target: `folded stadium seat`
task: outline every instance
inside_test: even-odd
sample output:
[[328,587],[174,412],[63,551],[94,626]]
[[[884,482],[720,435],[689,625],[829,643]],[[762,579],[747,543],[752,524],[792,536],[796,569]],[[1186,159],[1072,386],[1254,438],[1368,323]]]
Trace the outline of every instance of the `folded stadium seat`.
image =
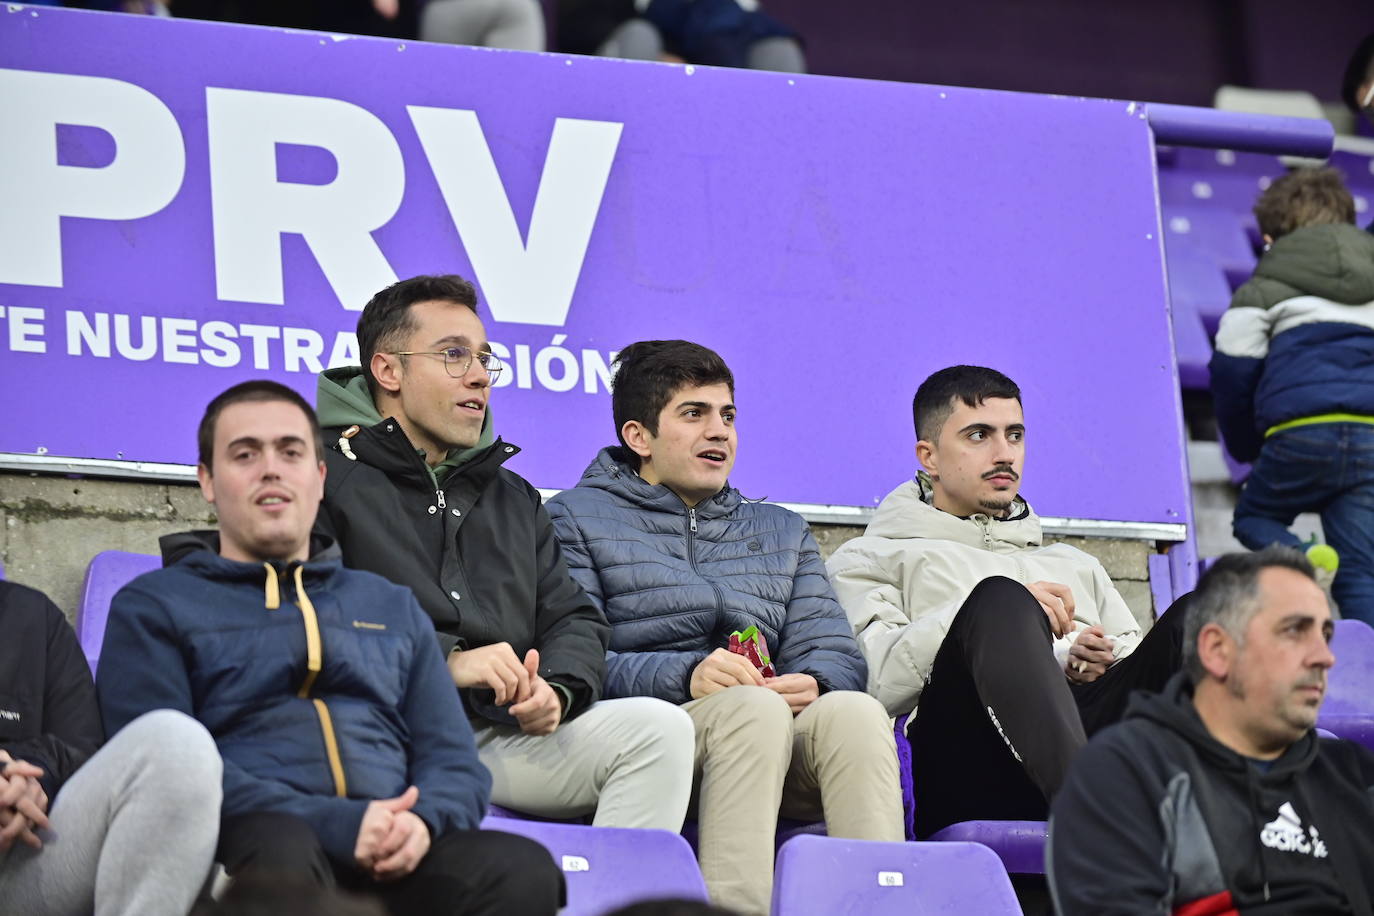
[[1196,204],[1161,203],[1161,216],[1167,253],[1171,258],[1177,253],[1190,251],[1213,260],[1224,272],[1232,290],[1251,278],[1258,260],[1239,215],[1222,208]]
[[596,827],[487,816],[481,824],[482,828],[526,836],[546,847],[562,870],[567,883],[568,905],[559,912],[564,916],[597,916],[633,902],[656,898],[679,898],[706,901],[709,897],[692,849],[680,835],[661,830]]
[[1201,318],[1185,299],[1175,303],[1172,318],[1174,344],[1181,387],[1185,390],[1210,391],[1210,374],[1208,366],[1212,353],[1212,347]]
[[1048,834],[1047,821],[1007,821],[981,820],[953,824],[931,835],[930,841],[941,843],[951,842],[977,843],[987,847],[995,853],[1007,873],[1012,874],[1038,875],[1044,873],[1044,857]]
[[1262,241],[1253,213],[1253,207],[1260,194],[1272,179],[1284,173],[1287,169],[1275,157],[1256,154],[1234,153],[1228,150],[1213,150],[1179,149],[1184,164],[1173,168],[1160,168],[1158,173],[1160,200],[1166,210],[1172,206],[1200,206],[1229,214],[1238,222],[1252,248],[1258,249]]
[[1343,175],[1347,185],[1353,194],[1367,196],[1374,195],[1374,156],[1370,152],[1336,149],[1328,161],[1329,165],[1338,169]]
[[1021,914],[1021,910],[1009,878],[996,857],[987,849],[975,843],[888,843],[802,835],[788,842],[778,852],[771,911],[774,916],[789,916],[806,913],[850,913],[877,916],[920,914]]
[[1230,304],[1232,293],[1230,284],[1220,265],[1206,252],[1193,247],[1186,236],[1170,239],[1166,234],[1166,266],[1171,300],[1175,314],[1185,309],[1195,314],[1208,334],[1215,334],[1221,318]]
[[1364,622],[1352,619],[1336,621],[1332,647],[1338,661],[1329,673],[1327,694],[1318,718],[1318,726],[1342,738],[1357,742],[1374,751],[1374,629]]
[[76,618],[76,632],[92,672],[96,671],[112,598],[118,590],[137,576],[161,567],[161,560],[159,556],[110,550],[102,552],[93,557],[87,569]]

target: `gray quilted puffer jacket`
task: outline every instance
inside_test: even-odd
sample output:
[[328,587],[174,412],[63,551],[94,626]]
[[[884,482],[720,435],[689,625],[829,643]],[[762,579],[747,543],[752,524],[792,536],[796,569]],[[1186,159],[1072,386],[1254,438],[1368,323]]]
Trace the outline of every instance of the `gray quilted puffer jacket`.
[[613,697],[648,695],[676,703],[688,702],[691,670],[714,649],[727,646],[730,633],[756,624],[765,636],[777,673],[810,673],[825,690],[864,690],[867,667],[827,578],[825,568],[807,524],[798,514],[775,505],[746,501],[730,486],[691,510],[667,487],[647,483],[628,465],[617,460],[618,447],[599,452],[576,488],[560,493],[547,503],[568,569],[612,624],[604,696]]

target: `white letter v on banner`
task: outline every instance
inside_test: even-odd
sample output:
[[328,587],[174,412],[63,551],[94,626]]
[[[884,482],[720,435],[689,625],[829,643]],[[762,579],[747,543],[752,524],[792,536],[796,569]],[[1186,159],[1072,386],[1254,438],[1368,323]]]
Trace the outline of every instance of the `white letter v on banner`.
[[496,321],[561,326],[566,320],[623,127],[621,123],[559,118],[555,122],[529,226],[528,241],[523,240],[475,111],[409,106],[408,111],[493,316]]

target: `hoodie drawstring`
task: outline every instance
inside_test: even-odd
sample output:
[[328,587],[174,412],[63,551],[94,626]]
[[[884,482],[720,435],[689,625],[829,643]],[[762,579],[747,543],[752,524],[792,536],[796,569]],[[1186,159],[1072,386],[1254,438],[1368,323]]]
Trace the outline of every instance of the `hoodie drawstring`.
[[277,570],[269,563],[263,563],[267,573],[264,588],[264,598],[265,608],[269,610],[277,610],[280,606],[280,591]]
[[303,565],[297,565],[294,572],[297,599],[304,621],[307,643],[307,675],[297,695],[303,698],[308,697],[309,691],[322,667],[322,651],[320,631],[316,612],[305,590],[303,579]]

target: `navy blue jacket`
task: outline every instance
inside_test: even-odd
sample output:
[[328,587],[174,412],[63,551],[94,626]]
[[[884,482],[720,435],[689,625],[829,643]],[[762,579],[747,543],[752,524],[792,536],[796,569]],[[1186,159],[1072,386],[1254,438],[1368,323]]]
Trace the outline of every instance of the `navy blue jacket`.
[[452,830],[476,828],[486,809],[491,778],[478,758],[469,725],[426,616],[409,591],[373,574],[343,568],[329,542],[307,564],[245,564],[220,557],[216,533],[199,532],[162,538],[165,568],[137,577],[113,598],[96,681],[105,727],[111,734],[143,712],[166,707],[198,718],[214,737],[224,761],[223,816],[275,810],[299,816],[311,824],[327,853],[340,862],[351,862],[360,822],[369,800],[398,796],[412,783],[421,790],[414,812],[425,821],[434,840]]
[[730,633],[756,624],[765,636],[777,673],[809,673],[825,690],[864,690],[867,667],[830,585],[816,544],[803,518],[780,506],[749,502],[730,486],[691,510],[667,487],[647,483],[611,449],[603,449],[574,488],[556,495],[547,505],[570,571],[610,621],[612,629],[605,691],[610,697],[646,695],[677,703],[688,702],[691,672],[712,650],[727,646]]
[[1238,289],[1218,329],[1210,370],[1218,425],[1229,452],[1240,461],[1257,458],[1266,430],[1285,421],[1333,413],[1345,413],[1374,416],[1374,237],[1351,224],[1309,226],[1280,237],[1261,259],[1251,280]]

